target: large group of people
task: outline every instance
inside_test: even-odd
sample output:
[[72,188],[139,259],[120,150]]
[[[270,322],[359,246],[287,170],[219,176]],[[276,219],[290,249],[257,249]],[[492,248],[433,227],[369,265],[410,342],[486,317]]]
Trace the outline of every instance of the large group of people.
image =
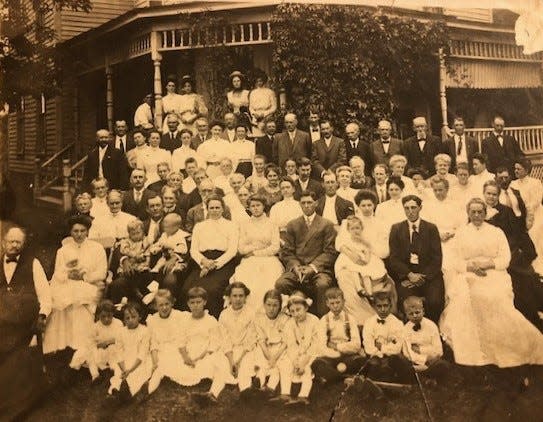
[[[14,341],[2,343],[0,371],[4,371],[36,330],[43,334],[43,352],[47,354],[73,348],[72,368],[88,367],[93,380],[105,367],[113,370],[109,394],[130,396],[154,393],[164,376],[187,387],[207,378],[214,380],[208,393],[194,396],[196,400],[216,401],[225,384],[237,384],[243,395],[254,388],[253,377],[264,391],[289,404],[307,403],[313,379],[330,382],[358,372],[379,379],[388,367],[387,375],[405,381],[414,370],[430,372],[442,366],[443,344],[452,350],[453,360],[460,365],[512,367],[527,364],[543,364],[543,282],[543,184],[530,176],[531,165],[514,139],[504,134],[504,118],[493,119],[493,133],[480,144],[466,134],[462,117],[454,120],[454,133],[445,141],[430,134],[424,116],[413,119],[413,136],[405,140],[393,138],[391,122],[379,121],[376,140],[361,139],[359,123],[347,123],[343,140],[331,122],[311,112],[309,132],[299,129],[296,114],[285,114],[282,133],[275,133],[275,96],[261,77],[252,91],[242,89],[243,74],[234,71],[228,99],[231,109],[222,122],[206,120],[207,108],[201,96],[194,93],[191,78],[183,78],[183,94],[177,94],[175,80],[169,80],[163,100],[164,126],[156,130],[146,108],[139,106],[134,121],[139,125],[129,132],[125,121],[116,122],[114,135],[103,129],[96,132],[97,147],[87,155],[82,192],[75,197],[67,234],[57,253],[53,277],[48,283],[38,261],[24,254],[25,231],[14,228],[4,238],[3,270],[0,274],[0,331]],[[29,317],[12,321],[13,291],[25,291],[23,307]],[[302,384],[298,397],[289,397],[292,382]]]

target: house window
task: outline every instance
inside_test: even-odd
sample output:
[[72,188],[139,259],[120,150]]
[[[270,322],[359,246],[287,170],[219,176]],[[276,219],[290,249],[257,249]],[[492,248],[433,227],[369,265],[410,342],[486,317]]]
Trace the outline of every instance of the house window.
[[23,156],[25,152],[25,100],[22,96],[17,106],[16,123],[16,147],[17,155]]
[[46,153],[46,126],[45,122],[46,110],[46,98],[42,93],[41,97],[37,97],[36,123],[36,156],[44,156]]

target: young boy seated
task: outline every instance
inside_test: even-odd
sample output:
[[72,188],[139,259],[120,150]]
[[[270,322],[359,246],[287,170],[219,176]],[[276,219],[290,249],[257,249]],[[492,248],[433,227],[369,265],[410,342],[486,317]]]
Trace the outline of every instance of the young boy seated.
[[447,365],[441,358],[443,355],[443,349],[438,327],[434,322],[424,317],[424,307],[422,298],[414,296],[409,296],[403,301],[404,311],[408,321],[405,325],[403,332],[404,342],[402,351],[405,357],[412,362],[414,368],[417,372],[426,370],[426,374],[431,377],[440,375]]
[[354,375],[359,371],[365,361],[361,347],[361,341],[356,320],[344,310],[344,306],[345,302],[343,293],[338,287],[328,288],[325,294],[327,307],[330,311],[320,319],[320,324],[321,338],[327,342],[323,346],[322,355],[316,359],[312,364],[312,369],[316,377],[327,382],[337,381],[345,378],[349,375]]
[[390,292],[376,292],[374,296],[374,308],[377,314],[367,319],[363,329],[363,341],[364,349],[369,358],[365,372],[365,375],[374,380],[405,383],[413,381],[413,373],[410,362],[402,356],[403,336],[403,323],[391,313],[392,305]]

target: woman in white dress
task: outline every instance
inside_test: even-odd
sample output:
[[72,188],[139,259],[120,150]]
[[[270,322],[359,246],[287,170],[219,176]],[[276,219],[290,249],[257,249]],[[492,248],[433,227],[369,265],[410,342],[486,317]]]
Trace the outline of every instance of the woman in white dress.
[[181,95],[177,94],[176,89],[176,79],[175,75],[169,75],[166,85],[166,94],[162,98],[162,103],[163,113],[162,117],[163,121],[163,127],[162,129],[164,133],[168,133],[167,119],[168,115],[173,114],[177,116],[180,122],[181,118]]
[[294,199],[295,187],[295,183],[288,177],[284,177],[280,183],[280,189],[283,199],[272,206],[269,215],[273,223],[279,228],[280,234],[285,233],[287,224],[292,220],[299,217],[303,214],[299,202]]
[[413,180],[409,177],[405,175],[405,172],[408,162],[406,157],[402,155],[397,154],[392,156],[389,161],[390,176],[399,177],[404,184],[403,195],[404,196],[411,194],[416,194],[416,189]]
[[137,168],[145,170],[147,179],[145,183],[146,187],[160,180],[157,169],[158,164],[167,163],[171,167],[171,160],[172,156],[170,152],[167,150],[160,148],[161,136],[160,132],[153,130],[149,132],[149,148],[143,153],[138,155],[137,162]]
[[267,82],[268,78],[266,74],[263,73],[256,78],[254,89],[249,93],[249,108],[252,120],[253,130],[253,135],[258,136],[262,136],[263,134],[264,122],[274,114],[277,109],[277,101],[275,92],[269,88],[265,86]]
[[247,139],[247,128],[242,124],[237,124],[235,129],[236,135],[236,139],[231,146],[231,153],[235,163],[236,173],[241,173],[247,178],[251,176],[253,172],[253,162],[255,155],[255,143]]
[[180,120],[181,123],[179,129],[188,128],[194,133],[196,133],[196,129],[193,123],[200,117],[206,117],[208,113],[208,109],[202,96],[194,92],[193,86],[194,84],[192,78],[187,75],[183,76],[181,81],[182,93],[179,98]]
[[238,122],[242,124],[246,127],[250,126],[249,109],[249,90],[243,88],[244,76],[240,71],[235,71],[230,74],[231,90],[227,92],[227,101],[229,109],[233,112],[236,117]]
[[176,172],[180,172],[186,175],[185,166],[186,168],[186,160],[189,158],[194,158],[199,165],[202,161],[202,160],[198,155],[196,151],[191,147],[191,143],[193,135],[189,129],[183,129],[179,132],[180,136],[182,145],[178,148],[173,151],[172,156],[172,171]]
[[406,219],[405,213],[402,202],[403,191],[405,187],[404,182],[398,177],[392,176],[387,179],[386,184],[387,193],[390,199],[380,203],[376,206],[375,216],[380,225],[385,228],[388,236],[392,225],[400,222]]
[[434,158],[434,162],[436,173],[436,175],[443,179],[447,180],[451,188],[459,183],[457,177],[449,172],[451,165],[451,157],[447,154],[437,154]]
[[479,366],[492,364],[501,367],[512,367],[527,364],[543,364],[543,336],[514,306],[511,280],[507,270],[511,257],[508,242],[502,230],[485,222],[486,212],[486,204],[479,197],[468,201],[467,210],[470,223],[460,228],[456,233],[455,250],[457,276],[447,287],[446,293],[448,304],[441,318],[440,327],[446,341],[453,349],[455,360],[457,364]]
[[517,179],[511,182],[510,187],[519,191],[527,209],[527,218],[526,225],[537,252],[538,257],[531,263],[537,273],[543,275],[543,208],[542,204],[543,198],[543,183],[539,180],[530,176],[532,165],[530,159],[522,159],[515,163],[514,170]]
[[246,306],[251,307],[256,311],[261,308],[264,295],[268,290],[273,289],[276,281],[283,272],[283,267],[276,255],[279,250],[280,244],[278,227],[265,215],[266,199],[255,195],[249,198],[249,208],[252,215],[251,219],[240,227],[240,234],[238,251],[244,257],[237,267],[231,281],[243,282],[249,288],[251,292],[247,299]]
[[88,334],[92,331],[96,306],[103,290],[107,269],[107,261],[104,249],[99,243],[86,239],[93,220],[86,216],[74,216],[69,219],[70,237],[64,243],[57,253],[54,272],[51,282],[52,304],[52,311],[49,317],[44,337],[43,346],[44,353],[50,353],[70,347],[75,350],[85,347],[88,341]]

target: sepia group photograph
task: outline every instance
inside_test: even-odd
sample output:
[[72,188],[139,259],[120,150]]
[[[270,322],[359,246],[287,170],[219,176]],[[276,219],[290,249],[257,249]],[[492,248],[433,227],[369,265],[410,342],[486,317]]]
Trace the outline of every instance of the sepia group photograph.
[[537,421],[543,413],[543,0],[0,0],[0,422],[228,421],[297,422],[465,422]]

